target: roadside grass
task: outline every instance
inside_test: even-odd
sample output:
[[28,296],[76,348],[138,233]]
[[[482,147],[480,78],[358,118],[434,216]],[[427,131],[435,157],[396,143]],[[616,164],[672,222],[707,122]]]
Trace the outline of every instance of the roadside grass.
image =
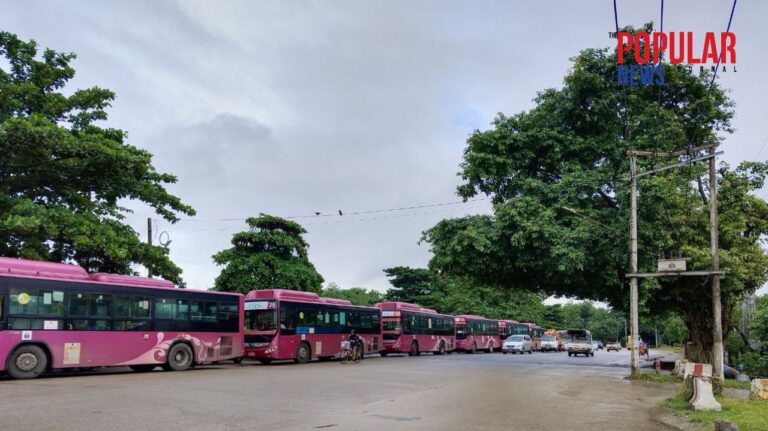
[[685,351],[681,345],[662,345],[657,348],[654,347],[653,349],[661,350],[676,353],[681,354]]
[[657,374],[654,372],[640,372],[631,376],[632,380],[637,380],[653,382],[658,383],[670,383],[677,384],[683,382],[682,376],[675,376],[667,374]]
[[[683,383],[683,377],[679,375],[674,376],[669,374],[657,374],[654,372],[640,372],[632,376],[632,380],[639,380],[660,383]],[[723,387],[725,388],[743,390],[750,390],[751,382],[742,382],[730,379],[725,379]]]
[[700,423],[705,425],[706,429],[711,429],[716,420],[721,419],[730,421],[738,425],[740,431],[763,431],[768,430],[768,403],[757,400],[746,400],[716,396],[717,401],[722,405],[722,412],[706,411],[694,411],[689,406],[684,392],[679,391],[675,396],[663,402],[662,405],[672,409],[694,422]]
[[[751,386],[751,382],[745,382],[729,379],[725,379],[724,384],[724,388],[737,389],[750,390]],[[768,412],[765,413],[768,414]]]

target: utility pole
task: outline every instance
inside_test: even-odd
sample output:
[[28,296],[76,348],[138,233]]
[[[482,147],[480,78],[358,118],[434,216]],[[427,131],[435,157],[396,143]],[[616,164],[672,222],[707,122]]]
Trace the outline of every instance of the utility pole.
[[630,306],[631,344],[631,375],[637,374],[639,370],[638,332],[639,328],[638,305],[638,279],[636,275],[639,271],[638,264],[637,211],[637,175],[636,157],[633,153],[630,157],[631,190],[630,203],[630,271],[632,275],[630,279]]
[[719,262],[719,251],[717,209],[717,187],[715,151],[717,146],[713,145],[709,150],[710,155],[709,164],[710,214],[711,252],[711,269],[713,273],[711,277],[713,312],[713,375],[722,384],[724,377],[724,361],[722,331],[720,274],[716,274],[720,271]]
[[[627,275],[630,279],[630,300],[632,344],[631,370],[633,374],[637,372],[639,359],[637,350],[638,332],[637,310],[638,304],[638,278],[681,276],[711,276],[713,314],[713,377],[722,381],[724,377],[723,367],[722,315],[720,279],[723,274],[719,267],[718,244],[717,197],[716,156],[724,153],[716,151],[718,144],[714,143],[682,151],[667,152],[630,150],[626,153],[630,157],[631,187],[630,210],[630,271]],[[681,270],[660,269],[656,272],[644,273],[638,273],[637,248],[637,178],[648,175],[688,165],[692,163],[705,160],[709,161],[710,214],[711,268],[707,271],[686,271],[684,263]],[[637,172],[637,156],[677,158],[689,155],[688,160],[664,166],[640,173]],[[708,150],[709,155],[691,156],[702,150]]]
[[[152,219],[148,216],[147,223],[147,241],[148,245],[152,246]],[[152,273],[150,268],[147,268],[148,276],[148,277],[152,278]]]

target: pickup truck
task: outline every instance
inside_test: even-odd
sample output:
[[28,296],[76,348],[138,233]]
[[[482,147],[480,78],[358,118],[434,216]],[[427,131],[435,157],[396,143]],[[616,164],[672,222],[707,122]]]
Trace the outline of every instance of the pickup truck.
[[587,330],[569,330],[568,333],[571,338],[567,351],[569,356],[577,356],[580,354],[587,356],[594,356],[594,344],[593,344],[591,332]]
[[606,350],[609,352],[613,350],[617,351],[617,352],[621,351],[622,347],[620,342],[618,338],[607,338],[606,343]]

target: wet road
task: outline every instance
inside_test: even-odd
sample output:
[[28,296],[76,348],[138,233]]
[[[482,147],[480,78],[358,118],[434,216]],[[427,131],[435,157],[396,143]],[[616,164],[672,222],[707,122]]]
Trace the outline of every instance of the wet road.
[[180,373],[158,371],[142,374],[125,371],[99,371],[86,374],[56,374],[33,381],[0,380],[0,429],[6,430],[199,430],[332,430],[476,430],[664,430],[668,428],[653,421],[653,406],[671,394],[668,388],[629,382],[623,378],[627,374],[628,352],[601,352],[592,358],[571,358],[563,353],[536,353],[532,355],[462,354],[439,356],[368,358],[358,364],[343,365],[337,362],[262,366],[253,364],[208,366]]

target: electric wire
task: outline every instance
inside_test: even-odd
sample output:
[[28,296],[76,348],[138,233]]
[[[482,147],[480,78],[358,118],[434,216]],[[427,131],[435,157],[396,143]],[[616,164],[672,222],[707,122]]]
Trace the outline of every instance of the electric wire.
[[[493,198],[477,198],[475,199],[469,199],[461,201],[457,201],[429,204],[401,207],[359,211],[349,212],[345,212],[341,215],[331,212],[309,215],[281,216],[279,217],[286,219],[320,218],[331,217],[346,217],[358,215],[390,212],[437,207],[466,204],[471,202],[488,201]],[[236,218],[223,218],[201,219],[180,219],[179,222],[216,222],[245,221],[249,217],[238,217]]]

